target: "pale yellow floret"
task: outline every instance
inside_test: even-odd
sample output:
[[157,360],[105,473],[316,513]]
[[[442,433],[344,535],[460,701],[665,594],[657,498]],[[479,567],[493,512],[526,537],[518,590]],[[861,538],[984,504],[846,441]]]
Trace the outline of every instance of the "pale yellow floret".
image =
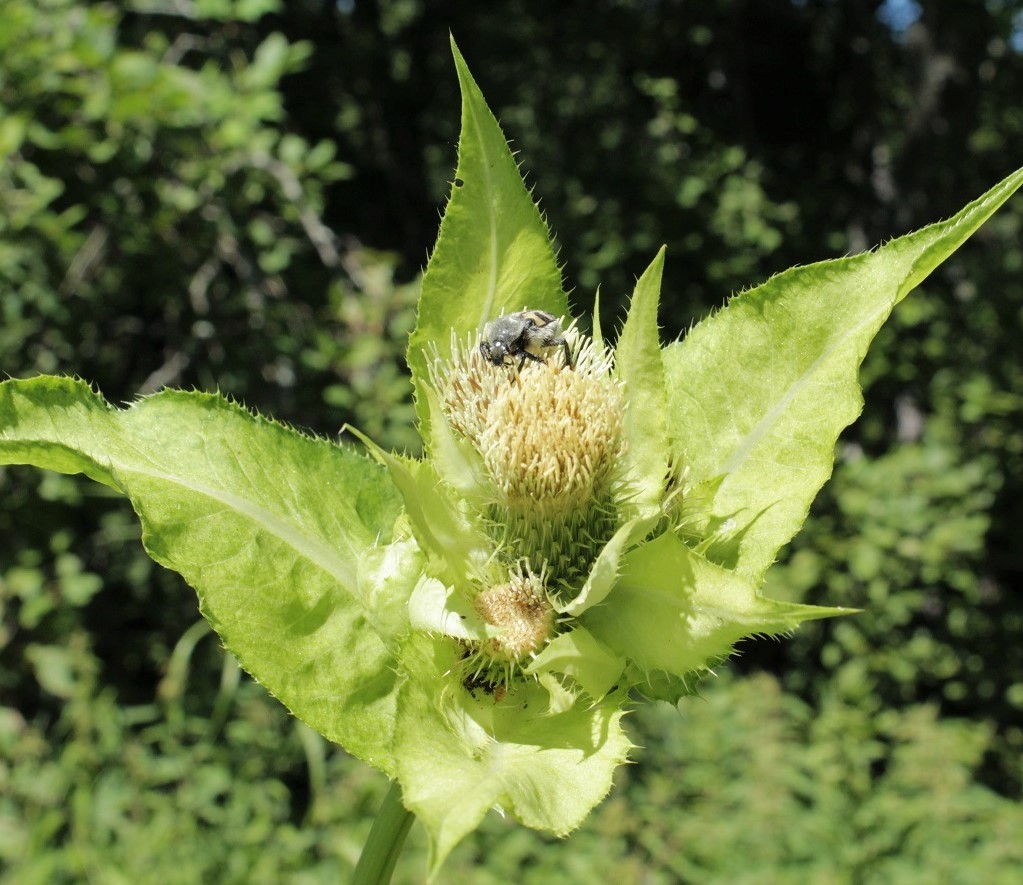
[[486,427],[480,435],[478,447],[490,474],[502,496],[502,503],[512,509],[535,508],[543,515],[562,513],[586,508],[597,494],[606,487],[621,450],[622,413],[619,390],[610,381],[572,370],[541,367],[520,374],[513,388],[504,391],[489,405]]
[[497,502],[514,510],[536,507],[541,517],[584,509],[605,492],[623,450],[622,425],[624,406],[621,389],[610,377],[611,355],[571,329],[566,334],[574,355],[572,368],[566,367],[559,349],[544,363],[527,362],[522,366],[495,366],[483,358],[474,342],[463,348],[453,343],[454,358],[447,367],[436,366],[434,375],[441,390],[448,424],[478,450],[502,499]]

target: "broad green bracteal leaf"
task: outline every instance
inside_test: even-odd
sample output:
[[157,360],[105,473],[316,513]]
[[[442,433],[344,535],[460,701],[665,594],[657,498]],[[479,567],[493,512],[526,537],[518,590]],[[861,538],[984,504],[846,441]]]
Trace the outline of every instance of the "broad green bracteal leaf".
[[621,675],[626,663],[625,659],[600,643],[583,627],[576,627],[552,640],[534,659],[525,672],[529,675],[547,673],[562,674],[571,677],[593,700],[601,700],[613,687]]
[[[369,599],[358,586],[359,559],[376,546],[389,541],[401,501],[385,471],[354,450],[310,437],[252,414],[216,395],[168,391],[144,399],[123,410],[113,408],[81,381],[42,377],[0,384],[0,462],[84,474],[126,495],[141,519],[145,549],[159,563],[181,574],[198,592],[201,610],[242,665],[305,722],[373,765],[393,774],[396,763],[389,753],[397,700],[394,661],[384,639],[367,625]],[[412,585],[391,591],[411,593]]]
[[[417,542],[410,535],[385,545],[374,545],[364,550],[359,557],[357,567],[357,592],[368,622],[389,648],[395,648],[398,641],[404,638],[409,628],[409,588],[414,588],[421,577],[425,564],[425,557]],[[396,522],[396,535],[402,521]]]
[[615,371],[626,387],[626,407],[624,425],[626,444],[624,476],[630,503],[638,508],[640,515],[647,515],[658,510],[664,491],[670,457],[666,428],[666,398],[664,370],[661,358],[657,318],[665,251],[663,246],[649,267],[637,282],[624,326],[615,348]]
[[613,590],[619,573],[621,560],[627,550],[637,543],[654,528],[659,518],[658,513],[647,516],[636,516],[620,527],[602,549],[593,563],[583,587],[577,595],[559,610],[572,616],[579,616],[592,607],[601,604]]
[[754,583],[701,557],[670,531],[626,554],[614,593],[607,604],[588,610],[582,622],[597,640],[630,660],[642,675],[662,671],[679,679],[699,672],[728,655],[734,643],[743,637],[789,633],[803,621],[851,613],[849,609],[816,607],[772,600],[760,596]]
[[488,638],[487,626],[464,593],[443,584],[440,580],[423,576],[416,585],[408,602],[408,618],[414,629],[429,633],[442,635],[461,640],[484,640]]
[[613,770],[625,760],[631,744],[620,727],[624,698],[616,695],[599,704],[577,703],[565,712],[549,715],[547,691],[535,682],[519,683],[503,697],[492,691],[452,691],[444,675],[458,669],[458,651],[448,643],[418,635],[407,644],[402,664],[409,675],[400,692],[395,747],[405,804],[423,822],[430,836],[430,871],[435,872],[453,847],[476,828],[489,809],[499,807],[527,826],[564,836],[576,827],[611,788]]
[[455,177],[436,244],[423,279],[416,326],[409,343],[408,359],[417,393],[417,409],[425,440],[429,416],[422,385],[429,383],[428,368],[432,346],[443,356],[449,356],[452,330],[459,338],[482,331],[485,324],[499,315],[529,308],[544,309],[559,317],[567,315],[568,305],[548,228],[525,185],[502,131],[452,40],[452,47],[462,94],[461,128]]
[[448,583],[461,586],[479,581],[486,573],[486,564],[491,558],[492,546],[478,525],[467,517],[461,504],[442,483],[432,461],[414,459],[386,452],[357,429],[345,428],[360,439],[377,461],[387,469],[405,504],[405,514],[421,549],[429,558],[428,571]]
[[[448,422],[443,420],[431,422],[429,450],[439,478],[464,500],[479,508],[492,500],[496,492],[492,481],[488,475],[481,455],[466,441],[456,436]],[[420,389],[420,394],[426,397],[431,414],[441,414],[441,406],[437,394],[429,384],[424,384]]]
[[700,515],[730,525],[735,548],[720,555],[742,575],[758,581],[805,520],[812,500],[831,473],[838,434],[859,415],[862,405],[857,371],[870,342],[894,306],[970,236],[1022,184],[1023,170],[1019,170],[952,218],[893,241],[874,252],[789,270],[732,299],[723,310],[696,326],[681,343],[670,345],[663,352],[668,395],[668,427],[674,447],[684,455],[691,485],[720,479],[711,514]]

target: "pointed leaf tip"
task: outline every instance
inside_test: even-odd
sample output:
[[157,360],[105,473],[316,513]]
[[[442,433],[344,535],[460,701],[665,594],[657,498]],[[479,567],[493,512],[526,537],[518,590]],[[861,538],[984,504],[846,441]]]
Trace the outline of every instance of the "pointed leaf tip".
[[627,405],[624,426],[626,440],[625,475],[632,498],[641,513],[652,513],[658,508],[664,491],[667,471],[673,456],[669,449],[666,419],[667,398],[658,327],[658,309],[666,248],[662,246],[649,266],[637,281],[624,327],[618,341],[615,354],[616,372],[625,384]]
[[452,38],[452,50],[461,89],[461,122],[455,183],[445,208],[438,239],[423,278],[416,327],[409,340],[408,359],[416,391],[417,412],[423,437],[428,437],[431,418],[422,386],[429,383],[429,363],[434,347],[443,359],[451,354],[452,330],[459,341],[482,331],[494,317],[528,307],[546,310],[557,316],[566,316],[568,305],[549,231],[525,184],[504,135]]
[[723,476],[711,507],[713,519],[735,519],[739,544],[734,567],[743,575],[757,581],[806,519],[811,502],[832,471],[837,436],[859,415],[863,402],[858,381],[859,367],[871,341],[897,302],[959,247],[1023,182],[1023,170],[1017,171],[951,218],[891,241],[876,251],[788,270],[730,300],[726,307],[692,329],[682,342],[667,346],[663,353],[667,390],[668,425],[674,449],[684,453],[693,485]]

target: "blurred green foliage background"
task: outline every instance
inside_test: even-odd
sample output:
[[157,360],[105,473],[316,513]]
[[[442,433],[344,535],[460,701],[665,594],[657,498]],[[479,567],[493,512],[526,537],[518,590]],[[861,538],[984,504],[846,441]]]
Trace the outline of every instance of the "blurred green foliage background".
[[[402,355],[423,267],[454,166],[459,97],[447,41],[450,28],[521,158],[557,236],[577,311],[588,311],[599,284],[605,329],[618,324],[631,283],[663,241],[669,246],[661,320],[668,341],[737,291],[791,265],[854,252],[951,213],[1023,162],[1023,4],[1020,0],[607,0],[481,4],[411,0],[137,0],[121,4],[58,0],[0,0],[0,371],[14,377],[49,371],[84,376],[116,402],[169,385],[216,389],[301,427],[332,435],[347,420],[393,448],[417,449]],[[863,608],[862,615],[806,626],[791,641],[751,643],[679,711],[649,705],[629,718],[639,750],[609,799],[567,843],[492,818],[452,856],[441,882],[1018,882],[1023,871],[1023,202],[1018,197],[898,310],[865,362],[866,412],[838,446],[835,476],[766,588],[772,596]],[[192,591],[144,557],[128,505],[78,478],[0,469],[0,876],[4,882],[335,882],[350,871],[386,786],[383,777],[312,734],[235,667],[199,618]],[[423,837],[415,828],[395,881],[422,881]]]

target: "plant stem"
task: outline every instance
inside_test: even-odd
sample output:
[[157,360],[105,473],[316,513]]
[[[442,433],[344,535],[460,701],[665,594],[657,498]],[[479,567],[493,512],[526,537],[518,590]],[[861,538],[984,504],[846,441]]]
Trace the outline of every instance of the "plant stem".
[[401,800],[401,789],[398,782],[394,781],[385,797],[364,847],[353,876],[352,885],[387,885],[390,881],[396,861],[408,832],[414,820],[414,815],[405,809]]

